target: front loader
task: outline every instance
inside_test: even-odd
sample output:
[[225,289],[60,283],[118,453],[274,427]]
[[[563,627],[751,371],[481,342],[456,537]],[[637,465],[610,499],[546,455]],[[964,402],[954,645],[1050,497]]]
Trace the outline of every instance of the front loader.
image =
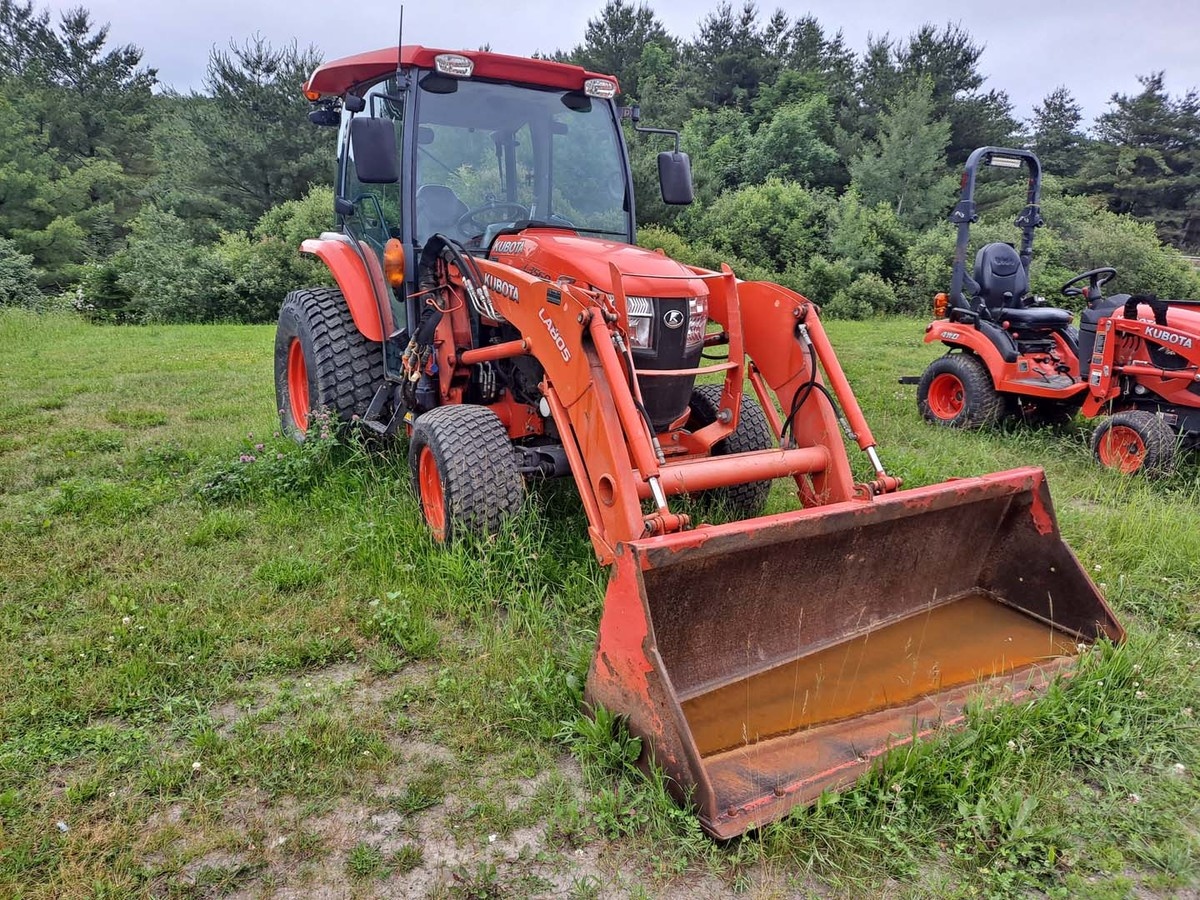
[[[315,123],[339,126],[338,229],[302,247],[326,262],[337,287],[294,292],[284,303],[276,343],[276,384],[283,425],[302,441],[318,409],[381,438],[407,433],[413,483],[426,521],[439,541],[492,532],[519,510],[528,480],[571,475],[578,489],[596,556],[611,572],[584,699],[620,714],[711,835],[727,839],[849,783],[888,750],[961,718],[967,698],[981,689],[1010,701],[1038,690],[1070,666],[1079,649],[1100,639],[1122,640],[1122,629],[1060,536],[1042,470],[1028,468],[906,490],[887,471],[812,301],[783,287],[686,265],[634,245],[633,184],[613,78],[551,61],[403,46],[324,64],[305,85]],[[663,201],[690,202],[690,168],[677,146],[658,155]],[[792,479],[801,509],[764,516],[771,481]],[[864,482],[852,475],[845,438],[866,453],[873,474]]]

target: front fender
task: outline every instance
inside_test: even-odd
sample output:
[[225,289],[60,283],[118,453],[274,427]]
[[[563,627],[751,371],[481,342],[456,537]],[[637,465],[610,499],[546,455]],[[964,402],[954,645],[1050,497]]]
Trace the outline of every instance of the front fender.
[[349,308],[356,327],[370,341],[383,342],[383,331],[378,304],[369,274],[349,238],[343,234],[327,232],[318,239],[309,239],[302,242],[300,252],[316,256],[328,267]]

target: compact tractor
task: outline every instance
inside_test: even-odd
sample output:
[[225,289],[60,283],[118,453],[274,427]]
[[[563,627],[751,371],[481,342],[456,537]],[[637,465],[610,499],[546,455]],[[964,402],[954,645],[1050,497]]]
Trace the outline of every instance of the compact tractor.
[[[1077,328],[1072,311],[1047,306],[1029,293],[1034,230],[1043,224],[1040,211],[1041,168],[1037,157],[1029,151],[988,147],[976,149],[966,162],[960,199],[949,220],[958,227],[950,290],[935,297],[935,320],[926,329],[925,342],[942,342],[949,351],[929,365],[918,384],[918,407],[926,421],[950,427],[974,428],[992,424],[1011,414],[1042,422],[1068,419],[1078,411],[1088,418],[1101,417],[1091,442],[1099,463],[1126,473],[1164,474],[1173,468],[1178,449],[1200,444],[1200,306],[1188,301],[1161,301],[1152,295],[1104,294],[1102,288],[1118,275],[1112,267],[1095,268],[1071,279],[1060,290],[1065,297],[1085,300]],[[1020,251],[1008,243],[993,242],[978,249],[972,278],[966,270],[970,225],[979,219],[974,198],[979,165],[1029,170],[1026,205],[1015,222],[1021,233]]]
[[[1060,536],[1042,471],[1028,468],[907,490],[887,471],[812,301],[782,287],[683,264],[635,245],[634,187],[621,123],[676,140],[657,157],[663,201],[691,201],[690,164],[674,132],[639,127],[636,110],[617,107],[615,79],[554,61],[403,46],[324,63],[305,84],[313,121],[340,129],[335,230],[303,243],[302,250],[324,261],[336,286],[296,290],[282,304],[276,342],[276,384],[283,425],[301,440],[321,408],[368,435],[406,435],[414,491],[433,537],[442,542],[498,532],[534,479],[570,475],[578,489],[596,556],[611,571],[584,699],[618,713],[712,835],[730,838],[848,782],[886,751],[963,717],[966,700],[983,686],[1021,698],[1071,667],[1078,646],[1122,637],[1122,629]],[[801,509],[763,516],[769,484],[779,477],[793,480]],[[862,482],[852,475],[843,433],[868,455],[872,475]]]

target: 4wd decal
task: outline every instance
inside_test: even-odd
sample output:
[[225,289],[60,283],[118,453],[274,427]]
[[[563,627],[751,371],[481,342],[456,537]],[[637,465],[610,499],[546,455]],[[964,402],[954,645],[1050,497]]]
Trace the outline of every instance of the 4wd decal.
[[497,277],[490,273],[484,273],[484,282],[489,289],[515,302],[519,302],[519,289],[514,285]]
[[1146,333],[1149,337],[1153,338],[1165,344],[1174,345],[1184,349],[1191,349],[1193,346],[1193,338],[1183,335],[1155,326],[1146,326]]
[[547,330],[565,362],[571,361],[571,354],[561,333],[551,317],[547,314],[544,307],[539,309],[539,318],[545,325]]
[[940,333],[940,337],[944,339],[955,340],[960,339],[961,336],[959,332],[953,331],[946,331],[944,330]]
[[493,247],[493,252],[500,254],[515,255],[523,253],[525,245],[523,240],[497,240]]

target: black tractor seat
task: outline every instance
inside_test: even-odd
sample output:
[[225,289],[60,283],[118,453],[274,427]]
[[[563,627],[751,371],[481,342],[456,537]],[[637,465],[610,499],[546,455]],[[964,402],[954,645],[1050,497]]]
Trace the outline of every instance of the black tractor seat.
[[1071,311],[1050,307],[1033,307],[1017,306],[1028,293],[1029,279],[1018,253],[1010,244],[994,242],[983,246],[976,255],[975,270],[976,296],[992,320],[1015,330],[1028,329],[1046,330],[1065,327],[1073,320]]
[[1011,329],[1049,329],[1062,327],[1070,324],[1073,319],[1073,313],[1068,310],[1050,307],[1030,307],[1026,308],[1004,308],[992,312],[993,318],[1002,324],[1006,323]]

